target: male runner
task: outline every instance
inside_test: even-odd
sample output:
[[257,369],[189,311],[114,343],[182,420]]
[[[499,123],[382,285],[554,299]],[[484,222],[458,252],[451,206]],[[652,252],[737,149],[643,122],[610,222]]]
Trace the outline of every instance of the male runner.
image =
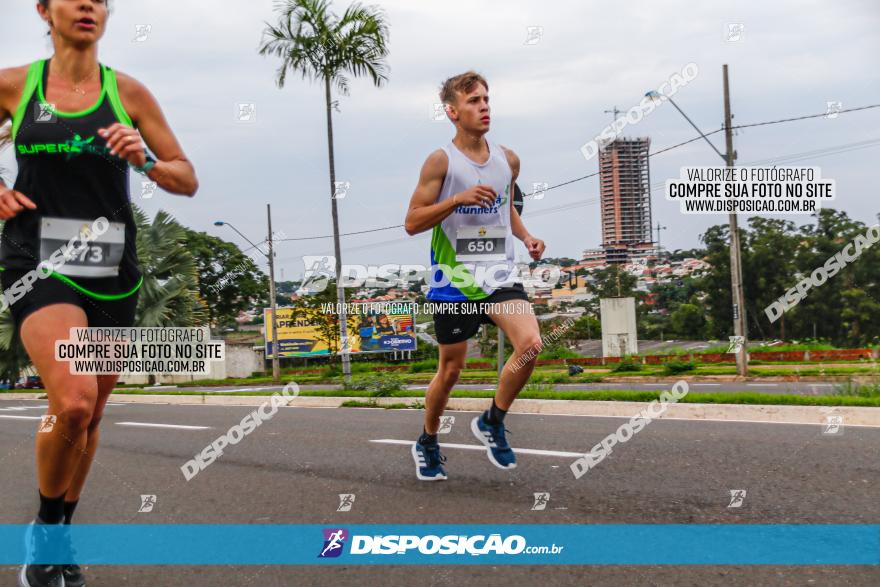
[[457,134],[448,145],[432,153],[425,162],[406,217],[405,228],[410,236],[432,228],[431,256],[432,278],[427,299],[444,306],[443,311],[434,313],[435,332],[440,346],[438,370],[427,391],[424,430],[412,448],[418,479],[428,481],[447,479],[437,437],[441,416],[465,362],[467,342],[484,323],[494,323],[504,331],[515,349],[500,377],[497,391],[490,408],[471,422],[471,430],[486,448],[490,462],[502,469],[515,468],[515,456],[506,439],[503,418],[531,374],[541,343],[538,325],[514,265],[514,236],[523,242],[533,260],[539,260],[545,249],[544,242],[530,235],[513,205],[513,186],[519,172],[520,161],[514,152],[485,138],[490,126],[488,84],[482,76],[471,71],[446,79],[439,94]]

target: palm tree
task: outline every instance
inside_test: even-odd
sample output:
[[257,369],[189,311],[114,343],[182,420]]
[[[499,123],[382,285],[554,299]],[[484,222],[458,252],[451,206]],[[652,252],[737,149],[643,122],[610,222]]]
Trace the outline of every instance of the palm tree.
[[[337,278],[342,274],[342,265],[339,235],[337,203],[334,197],[336,181],[332,124],[332,108],[336,105],[331,98],[331,84],[343,95],[349,95],[349,84],[346,74],[355,77],[367,75],[378,88],[388,80],[386,63],[388,28],[382,10],[355,3],[348,7],[341,18],[330,12],[328,0],[283,0],[276,2],[276,10],[280,13],[276,25],[267,24],[259,54],[276,56],[282,59],[276,79],[279,88],[283,87],[288,73],[300,74],[302,78],[324,82],[330,177],[330,191]],[[339,321],[341,340],[348,340],[343,288],[337,279],[337,299],[343,311]],[[350,377],[350,356],[344,350],[342,354],[344,376]]]
[[185,327],[208,324],[208,309],[199,294],[198,271],[195,259],[186,247],[186,230],[166,212],[160,210],[152,221],[137,206],[131,206],[137,227],[137,251],[144,277],[136,313],[136,325],[142,327],[155,327],[166,326]]

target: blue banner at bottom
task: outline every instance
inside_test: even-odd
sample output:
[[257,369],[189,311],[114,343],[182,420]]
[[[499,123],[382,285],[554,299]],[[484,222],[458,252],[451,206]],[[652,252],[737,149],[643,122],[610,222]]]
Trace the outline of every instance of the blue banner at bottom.
[[0,565],[31,563],[117,565],[190,565],[441,564],[682,565],[880,565],[880,525],[813,525],[809,524],[733,525],[641,525],[619,524],[597,525],[338,525],[113,525],[0,525]]

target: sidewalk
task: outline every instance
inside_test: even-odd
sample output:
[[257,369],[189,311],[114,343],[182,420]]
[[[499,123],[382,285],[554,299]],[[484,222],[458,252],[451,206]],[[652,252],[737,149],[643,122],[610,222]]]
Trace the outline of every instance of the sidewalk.
[[[842,416],[844,426],[861,426],[880,427],[880,408],[843,406],[839,407],[720,404],[680,404],[668,404],[668,410],[658,419],[672,419],[714,421],[808,424],[822,425],[829,415]],[[511,413],[630,418],[649,406],[646,402],[519,399],[513,404]],[[169,404],[188,405],[241,406],[258,406],[268,401],[271,396],[159,395],[128,395],[112,394],[111,401],[115,403]],[[337,408],[345,401],[367,401],[362,397],[328,397],[303,396],[291,398],[286,405],[290,407]],[[479,412],[487,408],[488,400],[481,398],[450,398],[447,410]],[[404,403],[411,405],[422,398],[375,398],[378,406]],[[34,394],[1,394],[0,400],[37,399]]]

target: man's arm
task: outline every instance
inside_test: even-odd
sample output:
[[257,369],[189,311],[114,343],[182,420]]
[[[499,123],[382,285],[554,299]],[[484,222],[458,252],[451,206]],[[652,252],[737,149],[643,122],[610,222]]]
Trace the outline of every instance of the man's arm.
[[405,222],[405,230],[410,235],[418,234],[439,224],[451,214],[459,205],[478,205],[488,209],[497,198],[491,187],[483,185],[474,186],[442,202],[437,202],[448,167],[448,158],[443,150],[437,150],[428,157],[422,168],[418,184],[411,199]]
[[502,146],[512,171],[512,177],[509,190],[510,198],[510,213],[512,234],[523,242],[527,248],[531,257],[536,261],[539,261],[545,249],[545,245],[543,241],[534,237],[529,233],[513,203],[515,191],[515,184],[520,171],[520,161],[517,155],[511,150]]

